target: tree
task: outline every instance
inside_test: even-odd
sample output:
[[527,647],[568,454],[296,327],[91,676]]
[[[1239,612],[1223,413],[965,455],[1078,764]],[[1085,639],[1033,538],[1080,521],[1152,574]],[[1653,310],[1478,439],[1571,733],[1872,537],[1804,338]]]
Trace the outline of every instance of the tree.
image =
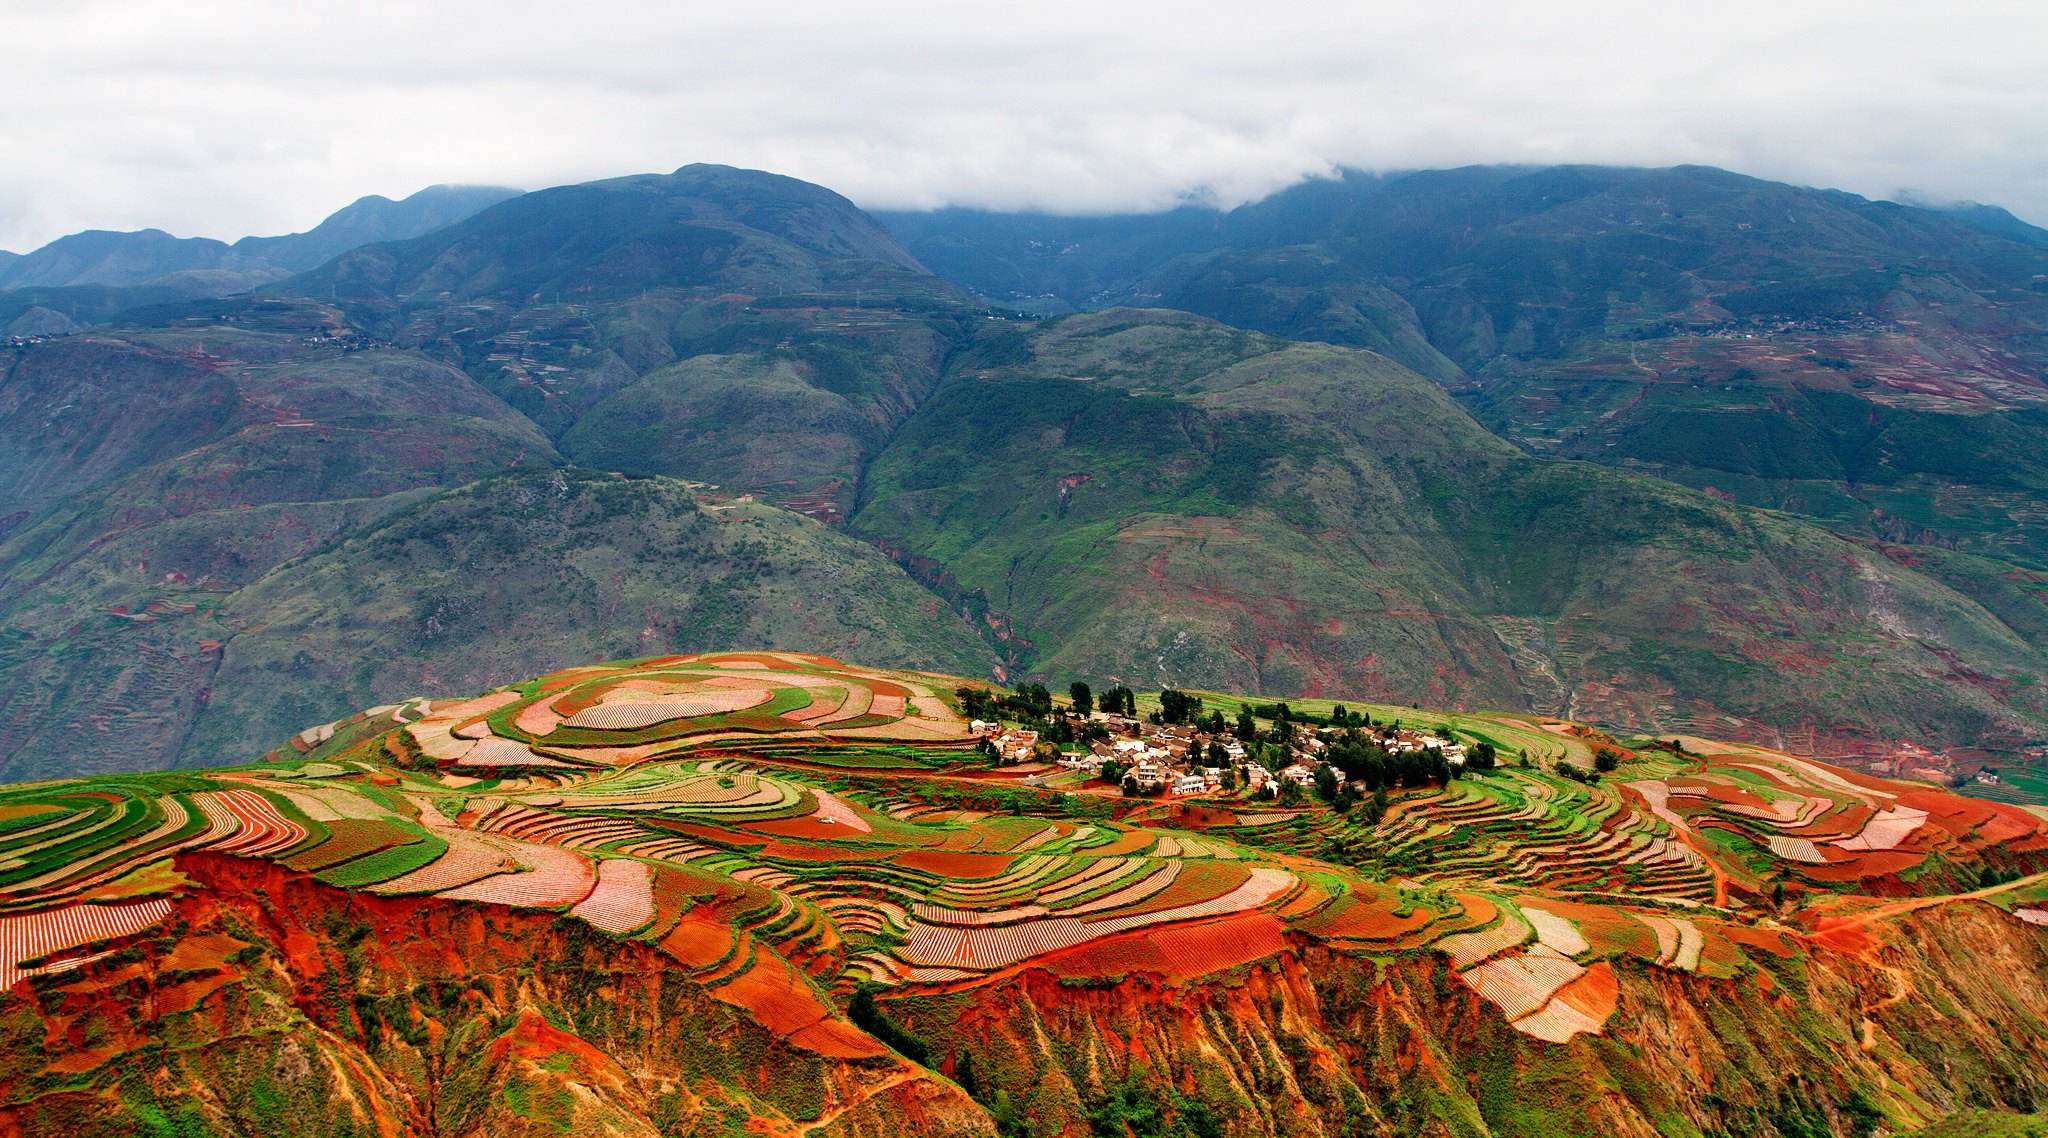
[[1603,773],[1608,773],[1617,769],[1621,758],[1618,753],[1610,749],[1602,748],[1596,753],[1595,762],[1595,769]]
[[1237,713],[1234,732],[1240,740],[1248,743],[1256,740],[1258,733],[1255,719],[1249,707],[1241,707]]
[[1229,754],[1221,741],[1212,739],[1208,744],[1207,752],[1208,756],[1208,765],[1222,767],[1229,765]]
[[974,1070],[972,1054],[963,1052],[956,1060],[953,1079],[970,1098],[979,1100],[980,1091]]
[[1279,783],[1279,801],[1285,805],[1295,805],[1301,801],[1303,794],[1300,784],[1292,778],[1280,778]]
[[871,989],[863,987],[856,991],[849,1002],[848,1017],[855,1025],[915,1063],[922,1064],[928,1062],[928,1051],[923,1042],[912,1036],[883,1014],[877,1006]]
[[1046,717],[1051,712],[1052,702],[1050,692],[1042,683],[1032,683],[1020,684],[1010,702],[1019,705],[1020,709],[1041,718]]
[[1091,687],[1087,683],[1080,681],[1074,681],[1070,686],[1070,696],[1074,713],[1085,717],[1093,711],[1094,703]]
[[1385,790],[1381,788],[1375,790],[1371,797],[1367,802],[1364,811],[1364,816],[1370,824],[1377,824],[1384,816],[1390,804],[1389,798]]
[[1007,1090],[997,1088],[988,1109],[997,1130],[998,1138],[1022,1138],[1030,1133],[1028,1118],[1017,1106]]
[[1160,694],[1160,716],[1165,723],[1184,724],[1192,722],[1199,718],[1202,704],[1201,698],[1173,689],[1163,689]]
[[1320,763],[1314,770],[1314,781],[1318,797],[1327,802],[1335,798],[1338,785],[1333,768],[1327,763]]
[[960,701],[963,713],[970,719],[988,719],[992,714],[990,695],[985,689],[965,686],[956,689],[956,695]]
[[1473,770],[1483,771],[1495,769],[1497,760],[1497,750],[1491,742],[1480,741],[1467,753],[1467,766]]
[[1101,765],[1099,773],[1102,780],[1115,785],[1121,781],[1122,770],[1120,764],[1113,760],[1107,760]]
[[1227,792],[1234,792],[1238,785],[1238,778],[1235,766],[1225,765],[1222,770],[1221,779],[1221,788]]

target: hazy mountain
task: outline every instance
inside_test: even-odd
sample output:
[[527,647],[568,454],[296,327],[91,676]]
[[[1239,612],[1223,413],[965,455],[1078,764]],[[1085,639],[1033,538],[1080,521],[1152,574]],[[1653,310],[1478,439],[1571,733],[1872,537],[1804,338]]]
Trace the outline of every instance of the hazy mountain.
[[227,243],[205,238],[178,238],[156,228],[130,232],[90,230],[64,237],[0,265],[0,290],[39,286],[126,286],[157,282],[184,272],[218,271],[273,277],[282,275],[280,268],[251,257],[241,257]]
[[1181,308],[1274,334],[1374,348],[1449,386],[1485,425],[1528,449],[1641,469],[1742,501],[1806,514],[1861,540],[1966,551],[2048,570],[2048,528],[2037,524],[2048,485],[2034,456],[2048,451],[2048,254],[2038,230],[1984,207],[1923,208],[1774,183],[1707,168],[1478,168],[1315,180],[1234,211],[1085,219],[944,212],[883,215],[916,255],[939,271],[1000,300],[1027,303],[1047,291],[1074,307],[1131,301]]
[[1905,198],[1906,203],[1920,205],[1943,212],[1966,224],[1984,231],[2022,244],[2048,248],[2048,231],[2024,221],[2002,207],[1975,202],[1920,202]]
[[357,325],[404,346],[452,361],[538,424],[577,462],[638,473],[686,476],[771,490],[781,502],[830,518],[847,511],[864,465],[930,390],[970,308],[965,293],[923,271],[884,230],[840,195],[793,178],[697,164],[668,175],[643,175],[539,191],[499,204],[460,224],[412,241],[365,246],[269,291],[334,299]]
[[165,285],[190,295],[224,295],[303,271],[360,244],[413,237],[458,221],[519,191],[495,187],[432,186],[398,202],[374,195],[357,200],[305,233],[274,237],[248,237],[231,244],[208,238],[178,238],[155,228],[130,232],[92,230],[63,237],[25,255],[0,257],[0,290],[36,287]]
[[864,288],[944,292],[884,229],[835,192],[790,178],[721,166],[691,165],[667,175],[641,175],[538,191],[502,202],[457,225],[414,240],[360,248],[279,290],[331,296],[354,304],[617,299],[651,289],[681,287],[735,290],[764,295]]
[[396,201],[377,195],[365,196],[329,216],[313,229],[302,233],[272,237],[244,237],[233,246],[236,253],[259,257],[272,264],[295,272],[310,269],[348,250],[366,244],[412,238],[459,222],[494,204],[516,196],[522,191],[490,186],[435,185]]

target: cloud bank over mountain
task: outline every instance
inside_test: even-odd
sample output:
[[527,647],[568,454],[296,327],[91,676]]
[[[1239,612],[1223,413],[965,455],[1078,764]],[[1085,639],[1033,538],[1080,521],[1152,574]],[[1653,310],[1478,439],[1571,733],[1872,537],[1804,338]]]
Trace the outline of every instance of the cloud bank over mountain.
[[915,2],[782,5],[769,17],[731,6],[333,3],[323,20],[245,0],[164,7],[112,1],[16,10],[8,20],[20,50],[0,76],[0,147],[11,157],[0,185],[0,247],[23,251],[75,229],[151,227],[222,238],[302,229],[361,192],[405,193],[435,181],[539,186],[703,160],[774,169],[837,187],[868,207],[971,205],[1077,212],[1156,208],[1193,196],[1233,205],[1341,164],[1382,169],[1488,162],[1704,163],[1882,197],[1897,192],[1999,203],[2036,222],[2048,220],[2048,152],[2027,143],[2048,129],[2048,76],[2037,64],[2048,8],[1982,0],[1944,6],[1736,3],[1706,11],[1581,0],[1556,4],[1035,5],[1022,13]]

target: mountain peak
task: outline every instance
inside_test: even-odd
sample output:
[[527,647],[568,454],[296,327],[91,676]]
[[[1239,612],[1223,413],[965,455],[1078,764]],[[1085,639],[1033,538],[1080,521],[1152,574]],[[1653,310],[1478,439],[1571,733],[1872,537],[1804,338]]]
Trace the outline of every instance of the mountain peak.
[[338,284],[399,297],[442,296],[453,298],[623,295],[652,288],[705,286],[754,293],[810,292],[829,289],[952,291],[929,276],[886,230],[842,195],[800,179],[728,166],[692,163],[669,174],[639,174],[535,191],[496,204],[459,224],[418,239],[366,248],[312,274],[300,287],[327,294]]

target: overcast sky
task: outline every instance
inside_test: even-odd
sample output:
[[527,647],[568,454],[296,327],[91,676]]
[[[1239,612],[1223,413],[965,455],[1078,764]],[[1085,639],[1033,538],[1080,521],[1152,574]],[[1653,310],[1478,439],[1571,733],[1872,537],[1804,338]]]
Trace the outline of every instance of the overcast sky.
[[433,182],[487,182],[529,188],[708,161],[766,168],[827,184],[869,207],[972,205],[1082,212],[1156,208],[1193,194],[1231,205],[1341,164],[1381,169],[1487,162],[1709,163],[1766,176],[1890,197],[1899,189],[1999,203],[2048,224],[2048,2],[1543,2],[1460,4],[1130,2],[991,4],[382,2],[0,0],[6,44],[0,90],[0,248],[22,251],[78,228],[146,228],[223,238],[301,230],[363,193],[400,196]]

